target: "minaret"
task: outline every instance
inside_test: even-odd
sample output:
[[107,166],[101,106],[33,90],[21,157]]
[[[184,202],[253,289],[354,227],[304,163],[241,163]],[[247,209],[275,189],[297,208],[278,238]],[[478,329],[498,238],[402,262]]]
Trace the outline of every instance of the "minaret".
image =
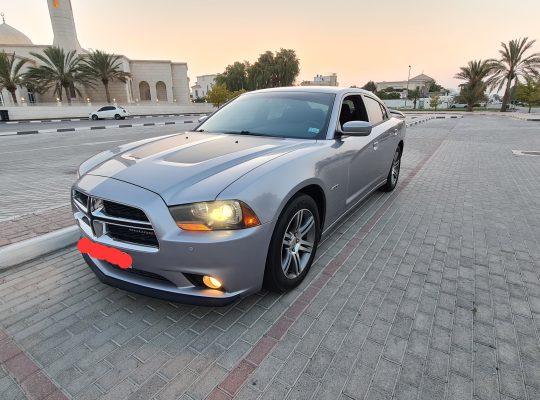
[[71,4],[71,0],[47,0],[54,36],[53,45],[68,50],[75,50],[79,53],[84,52],[79,43],[77,36],[75,24]]

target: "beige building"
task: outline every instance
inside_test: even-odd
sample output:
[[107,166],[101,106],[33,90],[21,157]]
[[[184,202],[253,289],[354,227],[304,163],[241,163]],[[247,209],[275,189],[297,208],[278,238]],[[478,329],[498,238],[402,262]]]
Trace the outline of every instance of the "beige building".
[[193,98],[201,98],[206,97],[207,93],[211,90],[214,84],[218,74],[206,74],[208,75],[197,76],[197,80],[195,85],[191,86],[191,93]]
[[431,83],[435,82],[434,79],[424,74],[421,74],[412,78],[408,81],[385,81],[376,83],[377,88],[376,89],[377,91],[381,91],[388,88],[392,88],[398,91],[406,90],[407,88],[410,90],[419,89],[423,93],[427,93]]
[[[120,58],[122,71],[131,73],[131,78],[125,83],[117,81],[112,82],[109,88],[113,101],[121,103],[140,103],[159,102],[183,104],[190,104],[189,80],[187,74],[188,65],[184,62],[172,62],[168,60],[132,60],[121,54]],[[57,6],[53,0],[47,0],[54,37],[53,45],[68,50],[75,50],[82,57],[89,52],[80,46],[78,39],[70,0],[58,0]],[[25,58],[29,60],[25,67],[38,65],[39,61],[29,53],[41,53],[48,45],[36,45],[24,34],[3,21],[0,27],[0,50],[15,54],[17,58]],[[74,103],[84,103],[89,102],[102,103],[106,101],[104,87],[97,81],[95,88],[89,88],[79,87],[83,96],[78,96],[74,91],[71,96]],[[19,103],[32,102],[41,103],[56,102],[57,98],[51,91],[42,95],[31,93],[25,88],[20,88],[16,91]],[[0,105],[12,105],[11,97],[5,89],[0,94]]]
[[339,86],[339,84],[337,80],[337,75],[338,74],[334,73],[333,74],[324,76],[322,75],[316,75],[313,80],[314,81],[303,81],[301,82],[301,86]]

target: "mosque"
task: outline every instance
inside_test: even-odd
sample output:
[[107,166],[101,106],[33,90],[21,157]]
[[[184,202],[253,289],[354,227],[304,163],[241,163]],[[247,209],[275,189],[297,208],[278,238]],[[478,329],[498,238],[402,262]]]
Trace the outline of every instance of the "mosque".
[[[147,104],[151,102],[169,103],[183,105],[191,104],[187,63],[183,62],[173,62],[166,60],[132,60],[120,54],[121,69],[131,74],[131,78],[125,83],[118,81],[110,82],[111,99],[121,104],[138,103]],[[47,0],[54,37],[53,45],[68,50],[75,50],[79,55],[83,56],[89,52],[80,46],[78,41],[72,8],[71,0]],[[24,58],[28,60],[24,68],[31,66],[38,66],[40,62],[29,53],[40,53],[50,45],[36,45],[24,34],[6,23],[2,15],[2,24],[0,24],[0,51],[4,50],[8,54],[15,53],[16,58]],[[105,91],[102,85],[98,82],[94,88],[79,87],[82,96],[77,96],[74,90],[71,94],[72,101],[79,104],[89,102],[106,103]],[[52,90],[43,94],[31,93],[25,88],[19,88],[16,93],[19,104],[23,103],[56,103],[57,99]],[[12,106],[12,98],[4,88],[0,94],[0,105]]]

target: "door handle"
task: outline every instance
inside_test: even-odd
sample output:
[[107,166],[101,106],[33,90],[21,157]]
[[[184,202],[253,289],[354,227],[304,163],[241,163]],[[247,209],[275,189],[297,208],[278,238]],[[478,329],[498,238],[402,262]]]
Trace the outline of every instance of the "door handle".
[[377,150],[379,142],[378,141],[374,141],[376,142],[373,142],[373,146],[374,150]]

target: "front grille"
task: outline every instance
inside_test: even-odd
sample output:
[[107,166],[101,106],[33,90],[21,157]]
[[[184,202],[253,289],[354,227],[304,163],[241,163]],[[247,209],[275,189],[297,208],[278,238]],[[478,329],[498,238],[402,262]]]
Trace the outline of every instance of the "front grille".
[[141,229],[134,227],[129,227],[111,224],[108,224],[109,235],[114,239],[125,242],[141,245],[156,247],[158,247],[158,242],[155,234],[153,230],[149,230]]
[[150,272],[133,268],[123,269],[113,264],[108,263],[110,264],[109,265],[119,271],[122,271],[123,273],[127,273],[144,277],[156,280],[170,284],[174,286],[176,286],[171,281],[164,277],[160,275]]
[[88,203],[88,196],[85,194],[76,190],[73,190],[73,198],[82,205],[86,208]]
[[144,212],[137,208],[129,206],[114,202],[103,200],[104,207],[104,213],[110,216],[114,217],[134,220],[141,221],[149,221]]

